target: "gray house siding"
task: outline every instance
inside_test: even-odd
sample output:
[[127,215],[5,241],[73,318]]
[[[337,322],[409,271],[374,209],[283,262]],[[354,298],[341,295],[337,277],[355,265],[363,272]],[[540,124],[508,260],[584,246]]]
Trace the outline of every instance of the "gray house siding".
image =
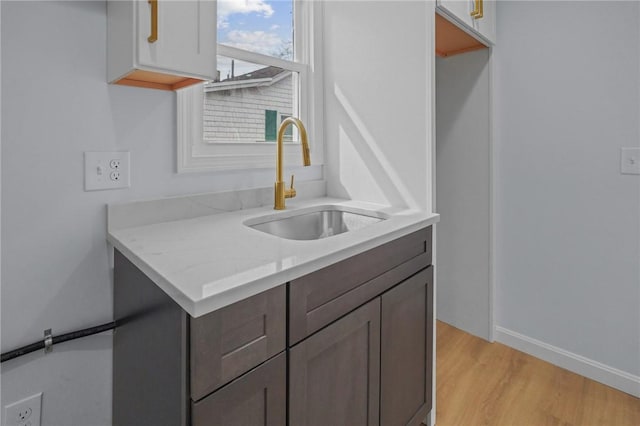
[[229,141],[248,142],[265,141],[265,110],[277,111],[279,124],[283,116],[292,116],[292,74],[289,75],[269,85],[265,85],[225,90],[210,91],[205,93],[204,110],[204,137],[206,141],[218,142]]

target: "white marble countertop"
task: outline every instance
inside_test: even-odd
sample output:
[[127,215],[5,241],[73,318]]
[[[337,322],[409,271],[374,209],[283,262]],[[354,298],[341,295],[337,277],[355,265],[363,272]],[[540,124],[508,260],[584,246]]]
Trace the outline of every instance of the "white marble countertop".
[[[402,209],[339,199],[323,197],[305,200],[287,200],[287,210],[279,213],[267,206],[145,225],[120,228],[109,226],[108,241],[140,269],[192,316],[197,317],[279,285],[437,222],[440,215],[421,211]],[[249,228],[242,223],[262,216],[282,214],[290,215],[292,211],[327,204],[335,204],[351,208],[373,210],[388,215],[387,219],[360,229],[318,240],[288,240]]]

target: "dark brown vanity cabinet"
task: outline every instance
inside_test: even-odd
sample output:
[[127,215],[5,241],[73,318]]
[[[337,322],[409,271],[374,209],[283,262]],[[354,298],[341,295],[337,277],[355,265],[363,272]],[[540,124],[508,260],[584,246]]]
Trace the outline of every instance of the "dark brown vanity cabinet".
[[384,343],[381,349],[381,390],[380,425],[420,425],[432,408],[433,288],[433,268],[429,267],[381,296],[381,339]]
[[114,278],[114,315],[118,324],[114,334],[113,367],[113,424],[117,426],[142,425],[165,426],[188,426],[256,425],[281,426],[286,423],[286,286],[282,285],[197,318],[191,317],[122,254],[116,251]]
[[286,353],[280,354],[200,401],[193,404],[192,411],[192,426],[229,426],[234,425],[281,426],[286,424]]
[[357,425],[368,426],[376,425],[391,426],[420,425],[431,409],[433,302],[433,269],[431,265],[431,230],[430,226],[295,280],[289,284],[289,416],[291,426]]
[[433,326],[433,269],[431,265],[431,226],[392,241],[201,317],[192,318],[121,254],[116,251],[115,270],[114,310],[118,326],[114,336],[114,372],[113,423],[117,426],[147,424],[160,425],[227,426],[324,426],[331,425],[394,426],[419,425],[431,409]]
[[370,426],[379,425],[380,349],[380,302],[377,298],[311,336],[297,345],[290,349],[290,424],[303,426],[356,425]]

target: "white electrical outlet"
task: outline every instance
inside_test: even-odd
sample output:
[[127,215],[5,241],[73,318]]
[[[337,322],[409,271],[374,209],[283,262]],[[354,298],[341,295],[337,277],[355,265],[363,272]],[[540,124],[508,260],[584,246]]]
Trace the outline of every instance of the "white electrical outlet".
[[640,148],[630,148],[621,148],[621,174],[640,174]]
[[125,188],[130,187],[130,152],[84,152],[85,168],[85,191],[113,189]]
[[39,393],[5,406],[4,426],[40,426],[41,422],[41,413],[42,393]]

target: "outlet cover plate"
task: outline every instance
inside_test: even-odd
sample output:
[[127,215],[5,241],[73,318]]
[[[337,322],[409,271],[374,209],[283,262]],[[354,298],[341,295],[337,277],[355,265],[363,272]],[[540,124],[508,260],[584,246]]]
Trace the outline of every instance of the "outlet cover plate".
[[634,148],[631,147],[627,148],[621,148],[621,165],[620,163],[621,171],[620,169],[621,174],[640,174],[640,148]]
[[42,392],[5,406],[4,425],[7,426],[40,426],[41,422],[41,414]]
[[113,189],[120,189],[130,187],[130,152],[84,152],[84,187],[85,191],[89,191]]

